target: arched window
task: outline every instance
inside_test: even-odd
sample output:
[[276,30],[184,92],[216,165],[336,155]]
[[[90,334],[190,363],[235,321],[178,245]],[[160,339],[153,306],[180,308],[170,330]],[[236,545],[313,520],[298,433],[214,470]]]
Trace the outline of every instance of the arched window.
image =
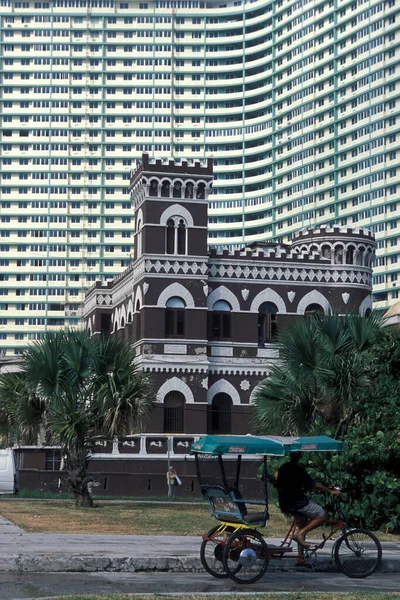
[[354,253],[355,249],[354,246],[349,246],[346,251],[346,264],[353,264],[354,262]]
[[260,305],[258,313],[258,346],[263,347],[266,342],[272,342],[276,339],[277,333],[277,317],[278,309],[276,305],[270,302],[265,302]]
[[175,246],[175,225],[173,219],[169,219],[167,222],[166,243],[166,253],[169,254],[174,254]]
[[170,182],[168,181],[164,181],[162,182],[161,193],[161,197],[169,197],[170,193]]
[[180,255],[184,255],[186,252],[186,228],[185,223],[183,219],[180,219],[179,222],[177,230],[177,253]]
[[325,315],[324,310],[322,306],[321,305],[314,303],[316,304],[311,304],[307,306],[304,312],[305,317],[306,316]]
[[125,327],[125,320],[123,316],[121,319],[120,327],[122,327],[120,328]]
[[189,199],[193,198],[193,196],[194,186],[192,182],[188,182],[185,187],[185,198]]
[[183,255],[187,253],[186,249],[187,245],[187,228],[184,219],[177,216],[172,218],[168,219],[167,223],[166,232],[166,254],[176,254]]
[[214,396],[211,405],[208,406],[208,434],[231,434],[232,399],[227,393],[219,393]]
[[360,247],[356,255],[356,264],[360,266],[364,265],[364,261],[365,249],[364,247]]
[[197,193],[196,195],[197,199],[204,199],[205,197],[205,184],[203,183],[199,183],[197,189]]
[[210,333],[212,339],[231,339],[231,307],[229,303],[225,301],[219,299],[213,306],[211,317],[211,329]]
[[180,391],[171,391],[164,397],[164,422],[163,429],[164,433],[184,433],[184,417],[185,397]]
[[150,183],[149,192],[149,196],[156,197],[158,196],[158,181],[156,180],[152,180]]
[[334,264],[343,264],[343,256],[344,250],[343,246],[336,246],[334,250]]
[[129,312],[127,318],[127,323],[132,323],[132,314],[133,313]]
[[165,337],[183,337],[185,334],[185,303],[180,297],[172,297],[166,302],[165,319]]
[[178,181],[175,181],[173,187],[173,198],[181,198],[182,196],[182,183]]
[[331,247],[327,245],[323,245],[322,248],[321,253],[322,251],[322,257],[331,260],[332,253],[331,248]]

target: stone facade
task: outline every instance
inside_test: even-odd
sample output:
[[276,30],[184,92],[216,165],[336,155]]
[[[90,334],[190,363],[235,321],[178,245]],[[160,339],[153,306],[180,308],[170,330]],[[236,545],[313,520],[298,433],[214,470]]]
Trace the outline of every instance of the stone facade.
[[157,408],[146,430],[153,433],[248,433],[251,429],[252,393],[278,359],[276,335],[294,319],[319,310],[323,312],[357,310],[363,315],[371,306],[372,265],[375,247],[374,237],[368,230],[321,226],[296,233],[290,245],[259,243],[234,251],[207,248],[207,200],[213,177],[212,160],[205,164],[154,160],[143,154],[142,162],[131,175],[130,190],[134,208],[135,230],[135,255],[132,265],[113,281],[96,283],[86,294],[85,321],[92,334],[106,333],[128,338],[135,347],[139,364],[151,375],[156,394]]

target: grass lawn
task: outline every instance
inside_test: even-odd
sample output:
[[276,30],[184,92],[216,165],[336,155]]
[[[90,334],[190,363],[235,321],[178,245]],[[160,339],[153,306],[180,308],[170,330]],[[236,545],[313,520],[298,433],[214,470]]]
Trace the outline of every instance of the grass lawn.
[[[21,527],[28,532],[43,533],[79,533],[114,534],[181,535],[200,535],[217,523],[210,515],[210,509],[206,503],[193,505],[165,504],[131,504],[127,502],[119,503],[103,501],[97,502],[94,509],[75,508],[73,502],[69,501],[50,502],[46,501],[10,501],[0,502],[0,514],[5,518]],[[276,507],[272,507],[272,518],[268,525],[268,531],[271,536],[279,535],[285,528],[286,521]]]
[[[286,593],[282,594],[276,593],[264,593],[257,595],[245,594],[247,595],[236,594],[219,596],[215,595],[192,595],[180,596],[176,595],[172,596],[158,594],[156,595],[137,595],[131,596],[115,594],[101,596],[72,596],[56,598],[52,600],[150,600],[156,600],[161,597],[164,600],[185,600],[189,597],[193,600],[230,600],[260,600],[261,597],[266,600],[275,600],[281,597],[285,600],[337,600],[337,593],[307,592],[298,592],[296,593]],[[340,595],[340,600],[400,600],[400,593],[345,593]]]
[[[218,522],[210,516],[210,509],[206,503],[190,505],[175,503],[161,504],[97,501],[95,509],[76,508],[71,500],[55,501],[28,501],[8,500],[0,503],[0,515],[29,532],[36,533],[77,533],[143,535],[200,535]],[[286,533],[288,526],[288,521],[274,505],[270,505],[270,518],[264,531],[265,537],[280,537]],[[400,541],[400,535],[378,533],[380,539],[387,541]]]

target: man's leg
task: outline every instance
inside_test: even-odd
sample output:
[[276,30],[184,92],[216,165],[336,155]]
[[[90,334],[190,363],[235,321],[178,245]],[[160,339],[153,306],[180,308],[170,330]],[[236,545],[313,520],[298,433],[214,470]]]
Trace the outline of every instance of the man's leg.
[[[298,513],[296,516],[296,525],[298,529],[298,531],[302,530],[308,524],[308,520],[305,516]],[[304,548],[301,544],[297,544],[298,551],[297,558],[297,563],[300,564],[305,561],[304,560]]]
[[305,544],[306,538],[307,533],[317,528],[323,524],[327,521],[327,519],[326,515],[323,517],[313,519],[303,528],[299,530],[298,537],[299,541],[303,544]]
[[309,504],[300,511],[304,515],[309,517],[310,521],[302,527],[299,527],[298,538],[301,544],[305,544],[306,538],[307,533],[317,528],[323,524],[327,521],[327,515],[325,511],[321,506],[314,502],[310,500]]

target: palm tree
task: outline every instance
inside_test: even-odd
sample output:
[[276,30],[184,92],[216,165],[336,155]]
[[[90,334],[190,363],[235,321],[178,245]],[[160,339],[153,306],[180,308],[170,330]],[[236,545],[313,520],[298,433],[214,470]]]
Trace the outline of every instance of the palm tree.
[[61,331],[54,334],[49,334],[28,348],[23,356],[21,372],[13,376],[7,375],[0,378],[0,434],[11,427],[21,441],[31,440],[40,435],[49,442],[61,445],[69,483],[75,498],[76,505],[92,507],[93,503],[88,486],[89,481],[87,475],[89,451],[95,436],[103,435],[111,438],[140,431],[153,406],[148,379],[135,363],[134,352],[128,343],[116,337],[91,337],[85,331]]
[[323,316],[319,315],[297,319],[279,338],[280,364],[272,368],[268,379],[264,380],[257,390],[255,397],[256,410],[255,414],[256,426],[260,432],[293,435],[305,434],[323,428],[334,429],[337,434],[345,429],[354,417],[353,408],[354,402],[360,398],[367,381],[368,353],[380,328],[380,319],[374,313],[367,317],[351,314],[343,315],[333,314]]

